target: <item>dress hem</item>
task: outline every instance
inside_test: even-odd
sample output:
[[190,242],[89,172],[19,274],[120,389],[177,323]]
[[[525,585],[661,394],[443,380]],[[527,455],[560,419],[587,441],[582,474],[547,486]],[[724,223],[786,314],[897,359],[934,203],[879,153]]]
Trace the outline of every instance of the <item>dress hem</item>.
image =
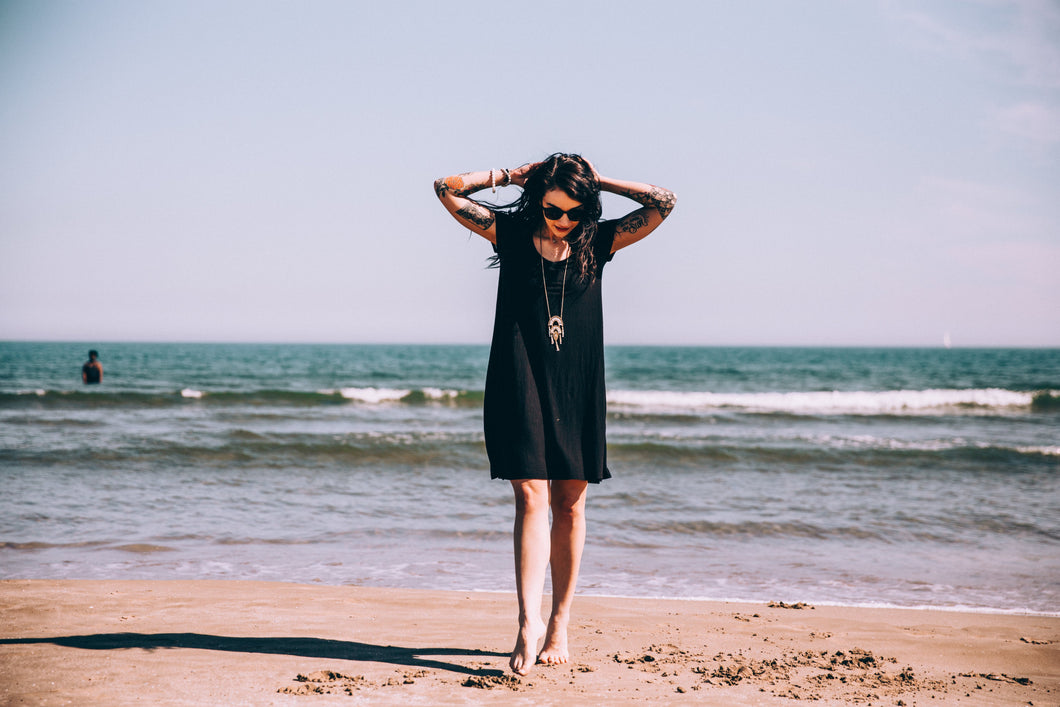
[[613,478],[613,476],[607,476],[596,479],[570,478],[551,478],[536,476],[503,476],[495,473],[491,473],[491,480],[506,480],[510,481],[523,480],[565,481],[585,481],[592,484],[598,484],[605,480]]

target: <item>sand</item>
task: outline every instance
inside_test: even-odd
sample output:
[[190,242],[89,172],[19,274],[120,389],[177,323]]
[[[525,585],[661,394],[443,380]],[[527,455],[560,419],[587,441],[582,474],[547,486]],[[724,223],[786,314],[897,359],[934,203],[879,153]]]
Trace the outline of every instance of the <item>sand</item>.
[[793,705],[809,699],[819,704],[901,705],[1060,705],[1060,617],[957,612],[727,603],[674,600],[577,597],[571,635],[572,663],[561,666],[537,666],[527,677],[515,678],[506,668],[514,638],[515,595],[231,581],[81,581],[13,580],[0,582],[0,703],[7,705],[221,705],[414,704],[595,705],[626,704]]

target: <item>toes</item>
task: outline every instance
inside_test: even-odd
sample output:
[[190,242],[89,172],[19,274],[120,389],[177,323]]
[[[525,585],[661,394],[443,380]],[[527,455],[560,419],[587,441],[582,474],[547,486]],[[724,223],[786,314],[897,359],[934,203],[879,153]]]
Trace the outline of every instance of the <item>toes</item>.
[[542,654],[538,656],[537,662],[541,664],[552,665],[566,664],[569,660],[568,656],[560,654],[558,655],[549,653],[547,654],[543,652]]
[[520,676],[525,676],[529,673],[533,663],[528,660],[524,660],[521,655],[517,658],[513,657],[509,664],[512,672]]

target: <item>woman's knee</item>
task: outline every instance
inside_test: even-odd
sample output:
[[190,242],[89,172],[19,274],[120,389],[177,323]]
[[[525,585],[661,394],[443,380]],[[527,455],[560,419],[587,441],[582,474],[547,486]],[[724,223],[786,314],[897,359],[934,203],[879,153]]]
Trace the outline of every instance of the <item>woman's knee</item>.
[[532,513],[547,513],[549,509],[549,490],[547,481],[539,480],[512,480],[512,484],[515,496],[515,502],[517,511],[523,514]]
[[554,517],[578,518],[584,516],[587,483],[582,481],[553,481],[551,488],[551,509]]

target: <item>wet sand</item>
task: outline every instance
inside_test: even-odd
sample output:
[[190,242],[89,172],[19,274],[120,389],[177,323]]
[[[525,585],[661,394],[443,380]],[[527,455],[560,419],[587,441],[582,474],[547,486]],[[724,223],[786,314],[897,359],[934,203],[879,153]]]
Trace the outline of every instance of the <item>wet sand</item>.
[[903,705],[1060,705],[1060,617],[934,611],[723,603],[675,600],[577,597],[571,629],[572,663],[561,666],[537,666],[527,677],[515,678],[506,667],[515,635],[515,595],[232,581],[85,581],[13,580],[0,582],[0,704],[91,704],[96,705],[527,704],[599,705],[650,702],[658,704],[789,705],[808,699],[820,704]]

